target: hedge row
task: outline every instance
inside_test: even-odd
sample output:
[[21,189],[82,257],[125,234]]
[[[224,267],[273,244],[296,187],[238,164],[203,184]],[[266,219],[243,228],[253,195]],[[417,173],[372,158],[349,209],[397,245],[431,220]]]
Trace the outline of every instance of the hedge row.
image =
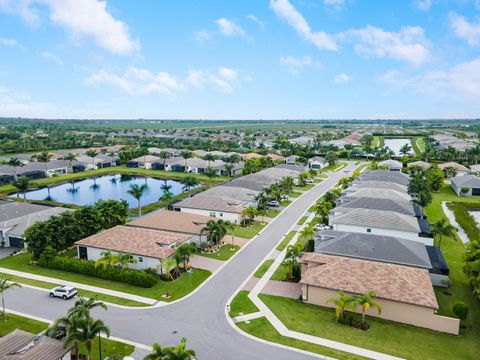
[[125,283],[145,288],[151,288],[157,283],[158,279],[155,275],[140,270],[124,269],[113,266],[108,266],[107,268],[99,267],[95,267],[95,263],[87,260],[56,256],[49,259],[41,258],[38,264],[44,267],[90,276],[113,281]]

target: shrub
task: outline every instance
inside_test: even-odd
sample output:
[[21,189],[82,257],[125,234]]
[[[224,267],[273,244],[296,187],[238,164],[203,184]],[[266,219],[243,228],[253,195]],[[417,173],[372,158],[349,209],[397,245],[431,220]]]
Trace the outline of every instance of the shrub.
[[464,321],[467,319],[469,312],[469,308],[465,303],[461,301],[458,301],[453,305],[452,310],[453,312],[457,318]]
[[145,288],[152,288],[157,282],[157,277],[154,275],[145,271],[129,269],[124,269],[113,266],[109,266],[105,268],[99,267],[95,267],[95,263],[87,260],[56,256],[47,260],[46,257],[41,257],[38,263],[41,266],[48,268],[86,275],[103,279],[125,283]]
[[309,239],[306,244],[305,249],[306,252],[313,252],[315,247],[315,241],[313,239]]

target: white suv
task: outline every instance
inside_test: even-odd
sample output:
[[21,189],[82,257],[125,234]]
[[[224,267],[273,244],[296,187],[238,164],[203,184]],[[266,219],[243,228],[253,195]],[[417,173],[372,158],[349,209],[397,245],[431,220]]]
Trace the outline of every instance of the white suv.
[[64,299],[65,300],[75,296],[77,294],[77,290],[75,287],[64,285],[65,286],[60,286],[55,288],[50,291],[49,296],[53,298],[54,297],[59,297]]

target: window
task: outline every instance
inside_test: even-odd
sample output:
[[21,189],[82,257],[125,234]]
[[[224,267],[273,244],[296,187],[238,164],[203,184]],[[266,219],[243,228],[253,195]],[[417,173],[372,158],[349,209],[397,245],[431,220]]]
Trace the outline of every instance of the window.
[[209,215],[211,217],[216,217],[216,212],[210,212]]
[[367,233],[371,233],[371,229],[369,228],[367,228]]
[[143,257],[139,257],[138,260],[138,262],[142,263],[143,261]]
[[223,213],[219,213],[219,216],[222,217],[223,217]]

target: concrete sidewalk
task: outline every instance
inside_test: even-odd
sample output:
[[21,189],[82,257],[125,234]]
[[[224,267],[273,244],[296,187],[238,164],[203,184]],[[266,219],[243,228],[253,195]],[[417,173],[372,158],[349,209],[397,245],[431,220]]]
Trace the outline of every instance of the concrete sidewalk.
[[159,301],[154,299],[153,299],[131,294],[113,290],[98,287],[85,284],[68,281],[24,272],[9,269],[5,268],[0,268],[0,272],[7,274],[26,278],[60,285],[67,285],[86,290],[98,293],[117,297],[130,300],[144,303],[150,305],[154,305]]

